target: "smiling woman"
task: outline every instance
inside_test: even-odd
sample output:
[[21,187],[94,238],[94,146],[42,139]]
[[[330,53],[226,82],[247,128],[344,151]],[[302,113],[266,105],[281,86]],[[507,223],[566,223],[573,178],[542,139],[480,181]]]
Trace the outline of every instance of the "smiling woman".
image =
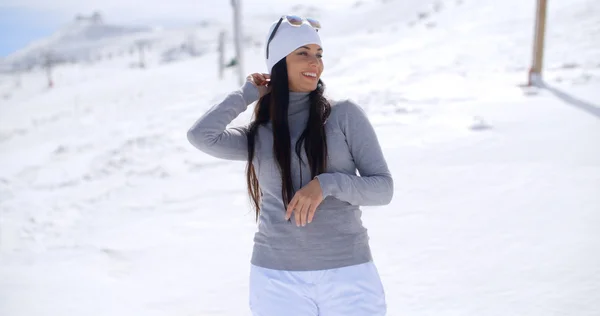
[[[324,70],[322,41],[318,33],[319,22],[294,16],[284,16],[271,26],[266,43],[265,54],[268,73],[255,73],[248,76],[245,84],[201,116],[188,131],[187,137],[196,148],[218,158],[247,161],[246,178],[249,192],[259,223],[258,231],[255,235],[251,266],[249,302],[253,314],[266,316],[285,315],[292,316],[385,315],[387,309],[383,286],[371,255],[368,233],[361,220],[361,205],[382,205],[390,203],[393,195],[393,181],[374,130],[365,112],[355,103],[348,101],[329,101],[324,96],[325,86],[320,78]],[[255,102],[254,116],[250,125],[227,128],[230,122]]]
[[302,46],[289,55],[286,59],[288,74],[288,80],[291,92],[310,92],[315,90],[324,67],[322,59],[322,54],[323,50],[318,44],[308,44]]

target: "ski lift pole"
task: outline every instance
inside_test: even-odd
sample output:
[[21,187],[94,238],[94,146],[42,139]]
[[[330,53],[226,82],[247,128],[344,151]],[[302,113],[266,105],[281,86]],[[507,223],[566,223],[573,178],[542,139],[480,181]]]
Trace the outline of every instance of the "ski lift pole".
[[235,48],[235,53],[236,57],[238,77],[239,85],[243,85],[245,78],[243,67],[242,45],[241,16],[241,0],[231,0],[231,2],[233,9],[234,34]]
[[225,31],[221,31],[219,35],[218,44],[218,51],[219,55],[218,59],[219,69],[219,79],[223,79],[224,74],[225,60],[224,62],[225,38]]
[[545,29],[546,19],[547,0],[537,0],[536,20],[535,27],[535,32],[533,52],[533,58],[532,65],[529,72],[529,87],[536,83],[541,77],[542,70],[543,66],[544,46]]

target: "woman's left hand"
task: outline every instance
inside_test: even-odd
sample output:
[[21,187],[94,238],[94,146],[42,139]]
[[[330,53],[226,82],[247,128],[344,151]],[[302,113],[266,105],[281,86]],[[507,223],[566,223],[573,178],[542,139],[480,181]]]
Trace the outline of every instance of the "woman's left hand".
[[315,213],[316,209],[323,200],[323,196],[320,184],[317,178],[312,180],[305,186],[298,191],[296,193],[288,205],[286,214],[284,219],[288,220],[294,211],[296,226],[304,226],[308,223],[311,223]]

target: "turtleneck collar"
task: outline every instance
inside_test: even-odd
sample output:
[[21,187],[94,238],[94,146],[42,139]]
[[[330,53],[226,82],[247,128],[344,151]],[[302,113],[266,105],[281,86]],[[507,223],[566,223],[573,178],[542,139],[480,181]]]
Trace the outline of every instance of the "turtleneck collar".
[[289,91],[289,102],[288,115],[296,114],[304,110],[308,110],[310,102],[309,97],[310,92],[297,92]]

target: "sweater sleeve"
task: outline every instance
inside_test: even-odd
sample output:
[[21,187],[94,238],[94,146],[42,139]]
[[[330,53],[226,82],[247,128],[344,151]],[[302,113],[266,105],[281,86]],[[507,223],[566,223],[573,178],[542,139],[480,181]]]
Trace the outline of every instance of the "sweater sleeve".
[[349,101],[335,106],[341,106],[340,121],[341,127],[346,137],[346,141],[360,176],[338,172],[321,174],[317,176],[323,192],[323,197],[332,196],[355,205],[385,205],[390,203],[393,196],[393,180],[385,159],[374,129],[363,109]]
[[243,112],[247,109],[248,105],[252,103],[258,99],[259,95],[258,89],[250,82],[246,82],[240,89],[231,93],[220,103],[213,106],[196,121],[187,132],[187,139],[196,148],[214,157],[232,160],[247,160],[247,148],[246,127],[238,127],[226,128],[230,123]]

